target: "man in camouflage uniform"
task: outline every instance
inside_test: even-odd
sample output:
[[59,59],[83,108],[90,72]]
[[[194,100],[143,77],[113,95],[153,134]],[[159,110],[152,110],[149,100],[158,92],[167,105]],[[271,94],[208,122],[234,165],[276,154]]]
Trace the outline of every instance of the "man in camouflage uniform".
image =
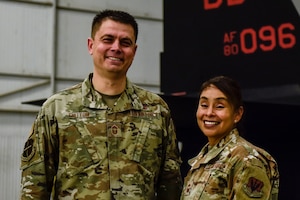
[[127,71],[132,63],[137,48],[136,43],[138,30],[136,22],[132,16],[122,11],[105,10],[97,14],[93,20],[91,38],[88,39],[88,48],[94,62],[94,71],[81,83],[71,88],[61,91],[47,99],[33,124],[31,133],[25,145],[21,160],[22,177],[21,184],[21,199],[29,199],[94,200],[150,200],[154,199],[167,200],[175,200],[180,198],[182,183],[180,171],[181,162],[174,127],[167,104],[157,95],[141,88],[130,82],[126,76]]

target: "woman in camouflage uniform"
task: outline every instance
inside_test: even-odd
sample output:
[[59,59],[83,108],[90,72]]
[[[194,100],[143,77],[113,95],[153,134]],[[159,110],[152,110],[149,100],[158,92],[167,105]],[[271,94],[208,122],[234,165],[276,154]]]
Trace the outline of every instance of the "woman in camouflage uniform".
[[248,200],[252,199],[259,200],[278,200],[279,174],[277,164],[273,157],[264,150],[253,145],[240,136],[237,126],[242,117],[244,110],[240,88],[238,83],[228,77],[222,76],[217,76],[203,83],[200,92],[200,98],[196,115],[198,126],[207,138],[208,142],[202,149],[197,156],[189,161],[191,167],[184,181],[184,186],[181,197],[182,200]]

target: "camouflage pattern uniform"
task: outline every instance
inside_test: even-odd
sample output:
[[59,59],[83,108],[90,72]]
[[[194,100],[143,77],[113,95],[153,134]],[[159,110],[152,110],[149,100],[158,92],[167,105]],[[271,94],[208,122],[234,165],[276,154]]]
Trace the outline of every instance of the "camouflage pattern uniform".
[[229,135],[224,138],[216,145],[209,150],[207,144],[197,156],[189,161],[191,168],[184,180],[184,186],[181,197],[181,200],[245,200],[249,199],[262,200],[278,200],[279,180],[279,173],[277,164],[270,154],[248,142],[240,136],[237,129],[233,129]]
[[173,122],[170,116],[170,111],[166,103],[157,95],[141,89],[127,80],[127,87],[112,108],[108,107],[103,100],[101,95],[93,89],[91,82],[92,73],[84,82],[50,97],[43,105],[35,121],[30,135],[25,145],[21,160],[22,177],[21,186],[21,199],[50,199],[71,200],[148,200],[156,199],[169,200],[179,199],[182,188],[182,181],[180,171],[181,162]]

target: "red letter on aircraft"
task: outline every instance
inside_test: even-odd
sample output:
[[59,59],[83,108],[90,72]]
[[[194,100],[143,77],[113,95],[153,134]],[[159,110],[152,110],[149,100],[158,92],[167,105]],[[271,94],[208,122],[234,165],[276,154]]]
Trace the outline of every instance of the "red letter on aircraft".
[[232,31],[228,34],[229,33],[225,33],[224,38],[224,43],[232,43],[234,38],[235,38],[236,32],[237,31]]
[[244,3],[244,0],[227,0],[227,5],[230,6],[238,5]]
[[210,0],[204,0],[204,8],[205,10],[218,8],[222,3],[222,0],[217,0],[214,2],[210,2]]
[[[204,9],[206,10],[219,8],[223,1],[223,0],[204,0]],[[227,5],[229,6],[233,6],[238,5],[244,3],[245,0],[227,0]]]

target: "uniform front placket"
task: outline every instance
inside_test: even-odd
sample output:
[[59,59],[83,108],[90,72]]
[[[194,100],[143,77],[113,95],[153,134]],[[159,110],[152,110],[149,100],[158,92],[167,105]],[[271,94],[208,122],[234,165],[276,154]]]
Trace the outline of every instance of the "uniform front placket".
[[122,123],[116,118],[117,114],[117,113],[108,112],[107,117],[107,124],[108,154],[108,168],[110,175],[110,186],[113,194],[116,195],[121,188],[120,181],[120,163],[120,148],[119,150],[121,139],[122,141]]

